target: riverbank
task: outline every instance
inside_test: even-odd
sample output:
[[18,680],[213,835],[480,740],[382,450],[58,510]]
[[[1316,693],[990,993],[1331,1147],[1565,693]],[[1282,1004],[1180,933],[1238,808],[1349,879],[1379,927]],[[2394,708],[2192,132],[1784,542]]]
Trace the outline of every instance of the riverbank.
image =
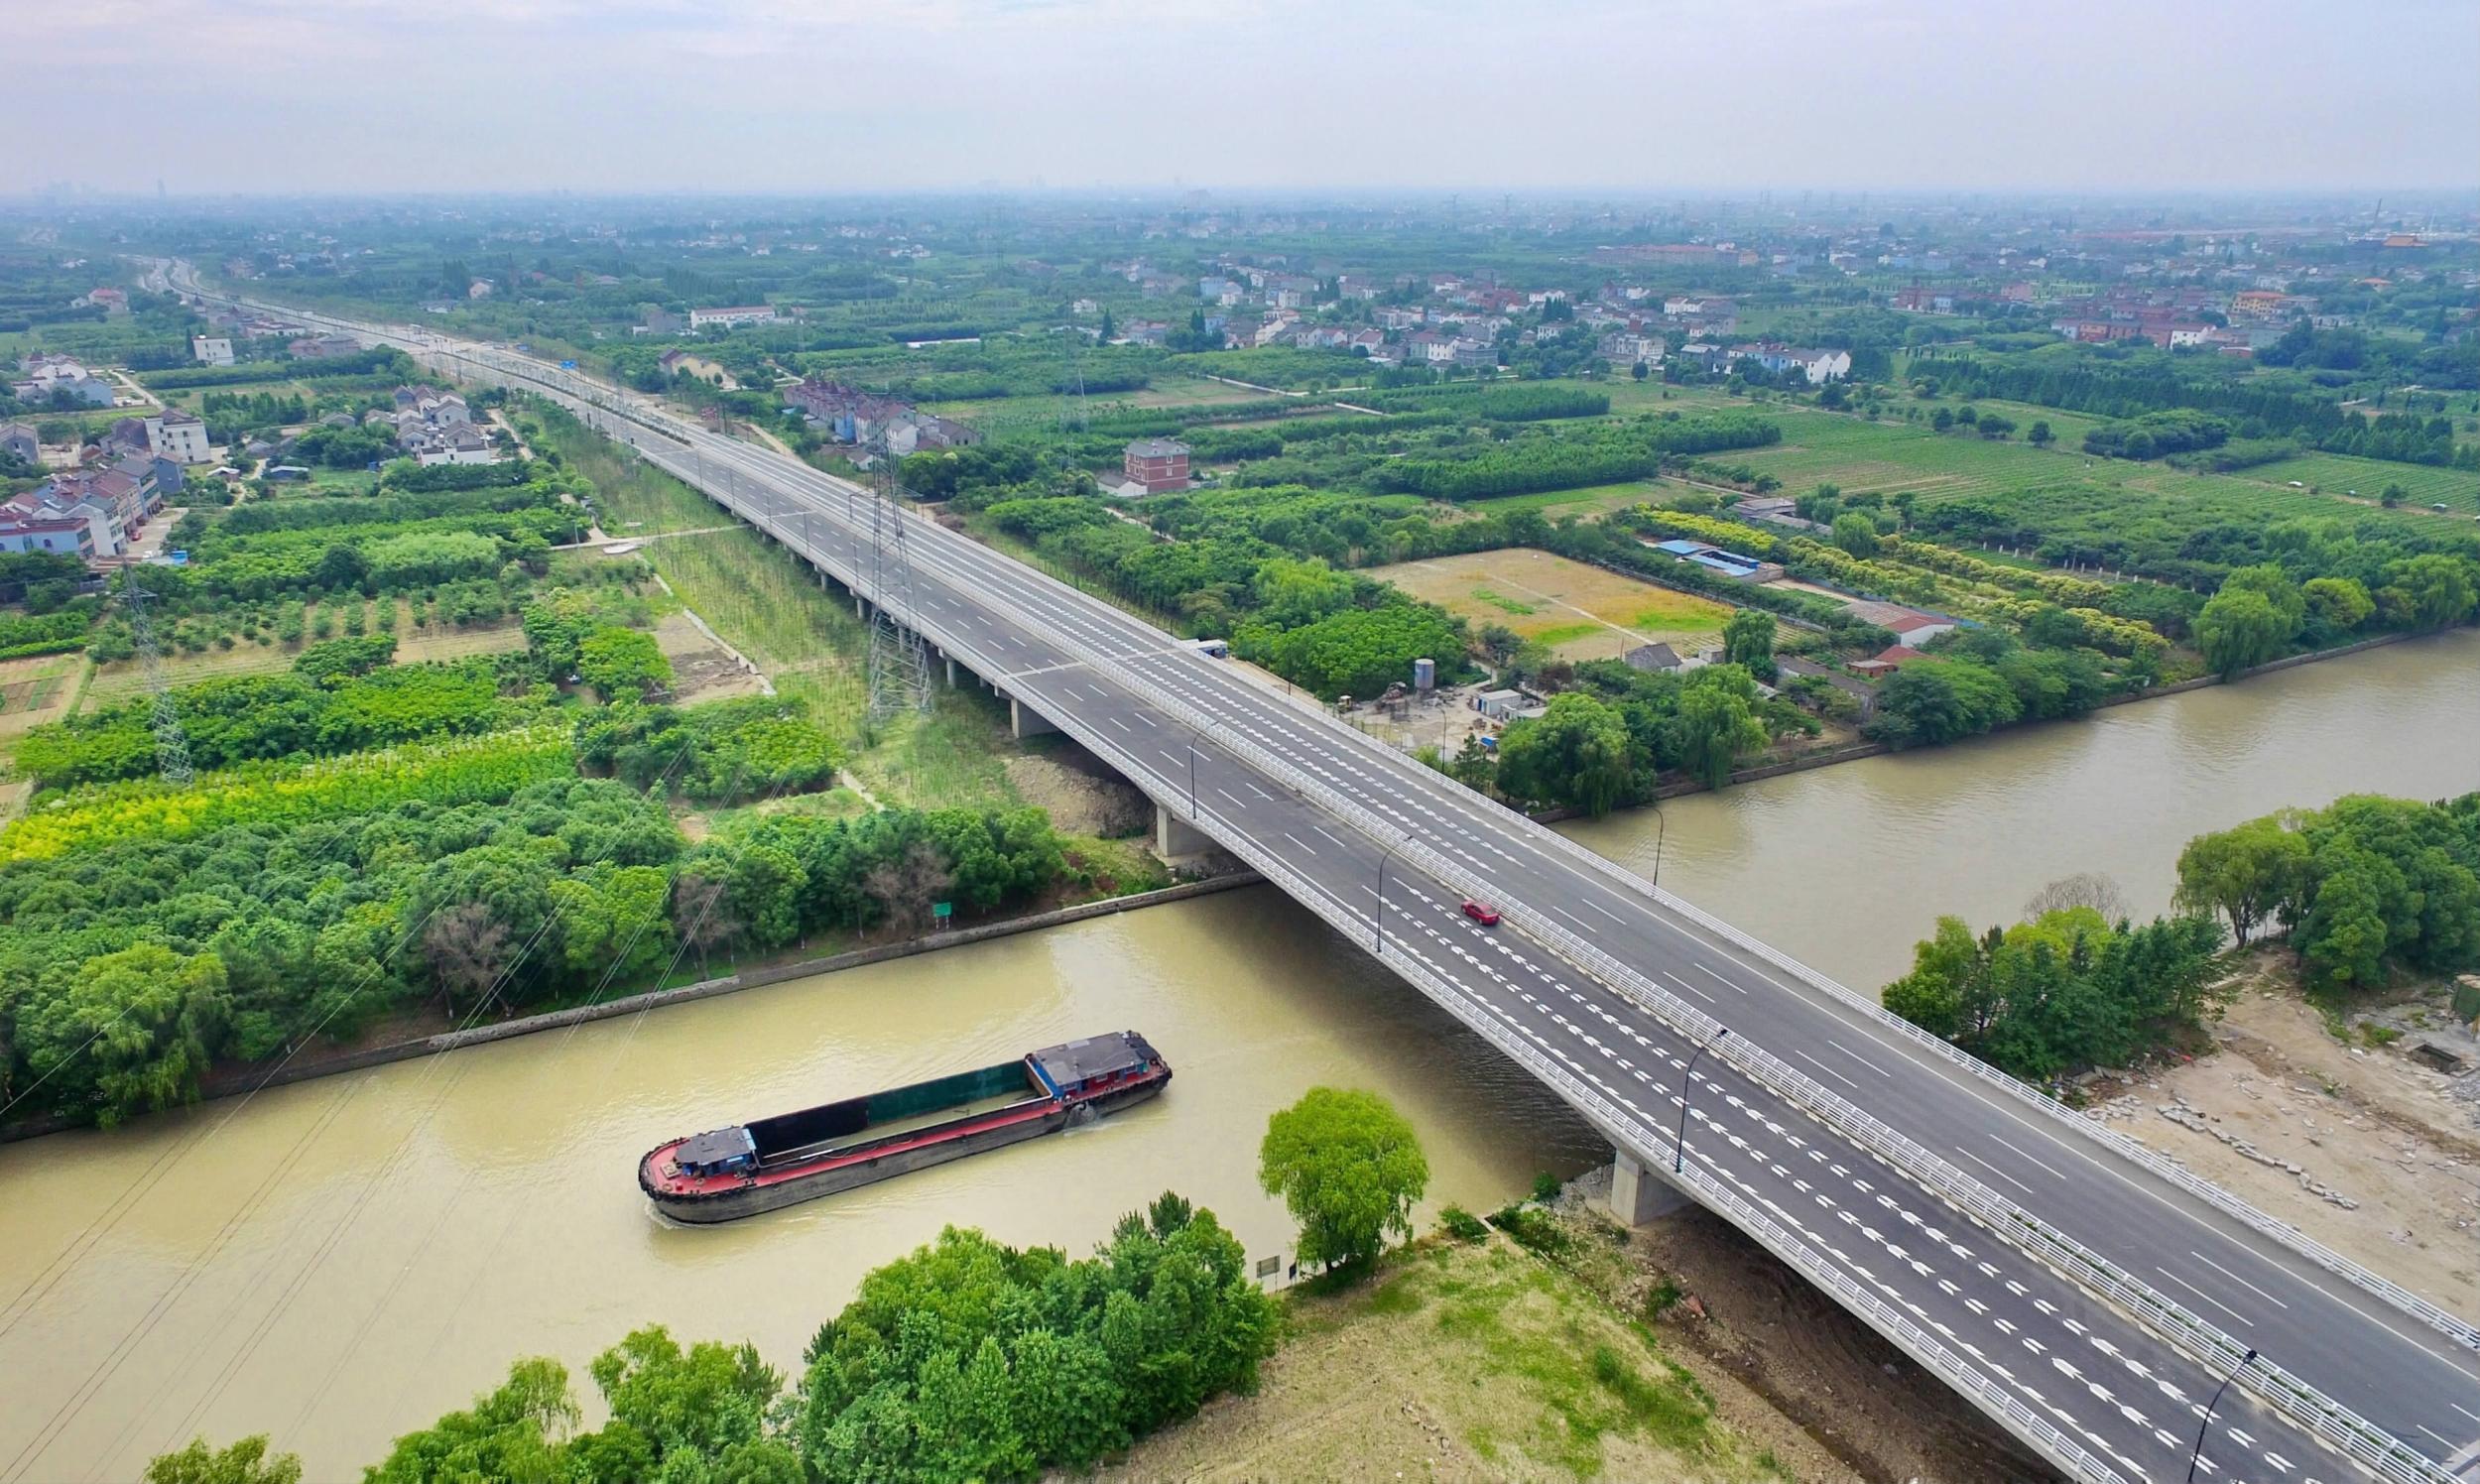
[[[2232,978],[2232,998],[2211,1032],[2212,1050],[2190,1060],[2097,1080],[2091,1088],[2098,1114],[2116,1128],[2338,1252],[2450,1309],[2469,1311],[2480,1289],[2480,1043],[2455,1018],[2446,985],[2425,982],[2352,996],[2349,1009],[2330,1014],[2301,994],[2295,960],[2279,944],[2246,953]],[[2452,1071],[2421,1058],[2422,1046],[2460,1062]]]
[[[2208,676],[2109,696],[2098,703],[2096,711],[2140,701],[2162,698],[2286,671],[2416,640],[2441,637],[2435,633],[2419,634],[2388,634],[2346,645],[2285,658],[2238,672],[2229,677]],[[1852,762],[1898,751],[1883,742],[1861,742],[1787,760],[1733,771],[1725,781],[1726,787]],[[1707,784],[1693,778],[1674,780],[1656,789],[1657,801],[1709,791]],[[2082,717],[2047,722],[2018,723],[1983,736],[2001,736],[2034,726],[2070,724]],[[1550,817],[1564,818],[1572,814],[1562,813]]]
[[[825,955],[765,964],[715,978],[472,1027],[269,1063],[250,1063],[217,1067],[201,1078],[201,1102],[486,1045],[807,977],[814,977],[1191,899],[1262,882],[1253,870],[1240,869],[1160,889],[1038,912],[946,931]],[[53,1116],[0,1127],[0,1145],[40,1137],[82,1126],[73,1120]]]
[[1151,1436],[1095,1477],[1110,1484],[1159,1479],[1707,1480],[2031,1479],[2047,1473],[1977,1412],[1724,1222],[1692,1207],[1627,1232],[1603,1215],[1607,1170],[1574,1180],[1549,1210],[1527,1207],[1516,1238],[1500,1230],[1472,1245],[1439,1234],[1390,1256],[1371,1284],[1334,1294],[1303,1284],[1287,1295],[1287,1336],[1252,1396],[1219,1398],[1193,1419]]

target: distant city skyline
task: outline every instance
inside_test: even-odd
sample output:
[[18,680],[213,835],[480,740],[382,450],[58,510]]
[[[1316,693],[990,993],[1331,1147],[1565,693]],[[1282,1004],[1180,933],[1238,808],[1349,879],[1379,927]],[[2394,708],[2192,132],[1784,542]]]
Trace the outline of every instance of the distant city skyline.
[[757,14],[679,0],[431,0],[418,13],[372,0],[92,0],[79,6],[20,6],[11,26],[27,73],[73,115],[105,121],[111,146],[21,147],[0,160],[0,194],[62,183],[122,194],[441,191],[770,192],[1137,188],[1604,191],[2324,192],[2480,186],[2480,13],[2458,0],[2392,0],[2345,14],[2297,0],[2156,7],[2129,0],[2037,0],[2003,7],[1887,1],[1561,0],[1520,9],[1385,0],[1351,8],[1278,0],[940,0],[869,6],[823,0]]

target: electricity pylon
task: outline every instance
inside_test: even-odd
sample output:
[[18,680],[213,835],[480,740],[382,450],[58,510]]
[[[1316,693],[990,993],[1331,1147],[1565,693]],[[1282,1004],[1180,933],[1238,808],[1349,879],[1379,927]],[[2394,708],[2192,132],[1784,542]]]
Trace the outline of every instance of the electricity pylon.
[[871,595],[873,608],[867,666],[870,720],[876,725],[903,711],[929,711],[932,697],[930,667],[922,634],[896,618],[896,610],[909,615],[915,611],[912,568],[892,452],[883,432],[874,439],[877,454],[871,472]]
[[123,568],[123,598],[128,611],[134,647],[140,659],[152,698],[151,721],[161,777],[174,788],[187,788],[195,778],[186,747],[186,735],[170,690],[159,648],[144,603],[152,596],[139,584],[134,563]]

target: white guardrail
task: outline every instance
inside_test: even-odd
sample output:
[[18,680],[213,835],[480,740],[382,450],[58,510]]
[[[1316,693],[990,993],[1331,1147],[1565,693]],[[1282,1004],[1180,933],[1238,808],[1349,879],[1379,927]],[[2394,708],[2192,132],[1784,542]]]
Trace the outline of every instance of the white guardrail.
[[[2203,1367],[2225,1373],[2239,1368],[2245,1346],[1890,1127],[1739,1037],[1712,1040],[1718,1023],[1523,903],[1500,901],[1518,926],[1781,1098],[1889,1164],[2071,1282],[2111,1300]],[[1816,972],[1552,831],[1544,831],[1571,857],[1877,1019],[1989,1082],[2068,1122],[2335,1272],[2400,1304],[2462,1342],[2480,1349],[2480,1333],[2130,1141],[2066,1110]],[[985,591],[975,595],[1197,732],[1200,741],[1243,755],[1253,767],[1337,813],[1374,838],[1393,839],[1433,878],[1467,896],[1497,897],[1492,885],[1277,754],[1240,738],[1125,665]],[[1861,1313],[1922,1363],[2003,1416],[2069,1472],[2101,1480],[2119,1476],[1813,1255],[1730,1191],[1708,1178],[1698,1191],[1818,1285]],[[2243,1369],[2242,1388],[2381,1478],[2413,1484],[2451,1484],[2446,1473],[2391,1435],[2260,1355]],[[1469,1007],[1461,995],[1399,954],[1391,966],[1505,1051],[1648,1153],[1671,1148],[1669,1136],[1656,1136]],[[578,378],[449,351],[510,381],[527,381],[678,439],[668,415],[651,415]],[[1235,827],[1215,834],[1240,856],[1351,937],[1364,926]],[[1052,717],[1081,743],[1132,775],[1155,776],[1175,801],[1182,791],[1073,718]],[[773,520],[708,489],[709,496],[769,529],[786,545],[805,546]],[[942,647],[977,660],[984,674],[1005,670],[969,643],[942,641]],[[1394,758],[1378,741],[1338,726],[1331,731]],[[1475,801],[1530,828],[1524,816],[1476,794]],[[387,332],[438,354],[421,332]],[[329,320],[359,334],[371,331],[347,321]],[[803,552],[823,566],[823,553]]]
[[[1466,790],[1473,804],[1504,816],[1509,826],[1532,826],[1577,863],[1690,921],[1833,999],[1916,1048],[1961,1070],[1983,1084],[2206,1202],[2225,1215],[2401,1309],[2465,1348],[2480,1351],[2480,1327],[2369,1270],[2145,1145],[2067,1106],[1884,1008],[1882,1003],[1855,990],[1551,829],[1533,824],[1527,816],[1486,796]],[[1385,744],[1345,727],[1337,734],[1354,737],[1381,755],[1401,761]]]
[[[1497,897],[1496,906],[1532,935],[1768,1090],[1869,1152],[2079,1287],[2108,1298],[2206,1369],[2225,1374],[2238,1367],[2249,1348],[1874,1117],[1737,1035],[1716,1039],[1721,1024],[1528,905]],[[1405,838],[1397,853],[1465,897],[1492,897],[1488,882],[1427,846],[1404,837],[1402,828],[1283,759],[1235,735],[1103,655],[1083,655],[1085,663],[1181,721],[1217,748],[1243,755],[1252,766],[1336,813],[1375,839]],[[2442,1484],[2447,1475],[2400,1440],[2260,1355],[2246,1370],[2243,1388],[2383,1479]],[[1048,637],[1073,652],[1082,646],[1053,630]]]
[[[1782,1261],[1856,1313],[1942,1382],[1982,1404],[2064,1473],[2092,1484],[2111,1484],[2128,1479],[1881,1298],[1856,1284],[1852,1277],[1707,1171],[1700,1160],[1687,1162],[1681,1182],[1692,1186],[1698,1199],[1732,1219]],[[1674,1132],[1649,1126],[1541,1052],[1484,1005],[1401,950],[1385,959],[1389,967],[1529,1072],[1552,1086],[1617,1144],[1657,1157],[1679,1154]],[[1209,805],[1180,808],[1183,787],[1073,713],[1047,718],[1129,779],[1151,777],[1175,812],[1180,812],[1349,939],[1357,940],[1366,926],[1345,905]],[[1006,667],[968,638],[941,635],[939,645],[982,675],[1004,674]],[[757,518],[755,522],[824,570],[830,565],[826,555],[789,533],[780,520]],[[855,570],[846,586],[862,579]]]
[[[1764,1087],[1913,1178],[1936,1196],[2078,1286],[2109,1299],[2208,1370],[2226,1373],[2238,1366],[2247,1349],[2220,1330],[1966,1175],[1941,1158],[1740,1037],[1716,1040],[1719,1023],[1539,912],[1501,899],[1500,905],[1525,930]],[[1466,897],[1493,896],[1489,884],[1336,789],[1255,742],[1247,741],[1111,656],[984,589],[976,599],[1068,652],[1094,672],[1180,721],[1207,745],[1239,754],[1260,772],[1344,818],[1373,839],[1404,839],[1397,853]],[[2393,1436],[2259,1355],[2241,1387],[2384,1479],[2440,1482],[2447,1476]],[[1323,893],[1231,826],[1215,836],[1254,867],[1280,881],[1350,937],[1362,928],[1357,919],[1328,911]],[[1171,800],[1181,799],[1183,790],[1069,715],[1049,717],[1130,776],[1155,776]],[[1606,1110],[1608,1102],[1513,1040],[1493,1033],[1491,1041],[1573,1097]],[[741,512],[797,551],[808,545],[774,517]],[[1872,1298],[1838,1277],[1819,1285],[1863,1308]],[[2003,1412],[2014,1399],[1975,1377],[1970,1391]],[[1438,981],[1421,986],[1452,1012],[1461,998]],[[941,645],[978,659],[983,674],[1005,674],[971,645]],[[1648,1154],[1669,1143],[1636,1138]],[[824,565],[824,554],[813,549],[803,554]],[[1213,811],[1191,806],[1197,823]],[[735,510],[729,494],[708,493]]]

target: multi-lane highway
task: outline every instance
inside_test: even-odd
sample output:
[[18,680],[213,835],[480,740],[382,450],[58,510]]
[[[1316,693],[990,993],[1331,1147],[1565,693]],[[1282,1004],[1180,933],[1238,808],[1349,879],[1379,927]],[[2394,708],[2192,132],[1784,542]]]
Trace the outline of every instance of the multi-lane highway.
[[[1732,1220],[2074,1477],[2134,1479],[2222,1479],[2447,1478],[2480,1439],[2480,1362],[2469,1325],[2412,1298],[1877,1014],[1870,1005],[1567,842],[1206,657],[1131,615],[908,513],[909,591],[883,594],[888,609],[979,676],[1120,768],[1168,809],[1251,864],[1553,1087],[1635,1159]],[[799,462],[670,418],[650,403],[505,350],[406,329],[337,322],[460,376],[515,384],[554,397],[693,483],[864,597],[873,593],[869,495]],[[1495,929],[1459,910],[1475,894],[1508,912]]]

